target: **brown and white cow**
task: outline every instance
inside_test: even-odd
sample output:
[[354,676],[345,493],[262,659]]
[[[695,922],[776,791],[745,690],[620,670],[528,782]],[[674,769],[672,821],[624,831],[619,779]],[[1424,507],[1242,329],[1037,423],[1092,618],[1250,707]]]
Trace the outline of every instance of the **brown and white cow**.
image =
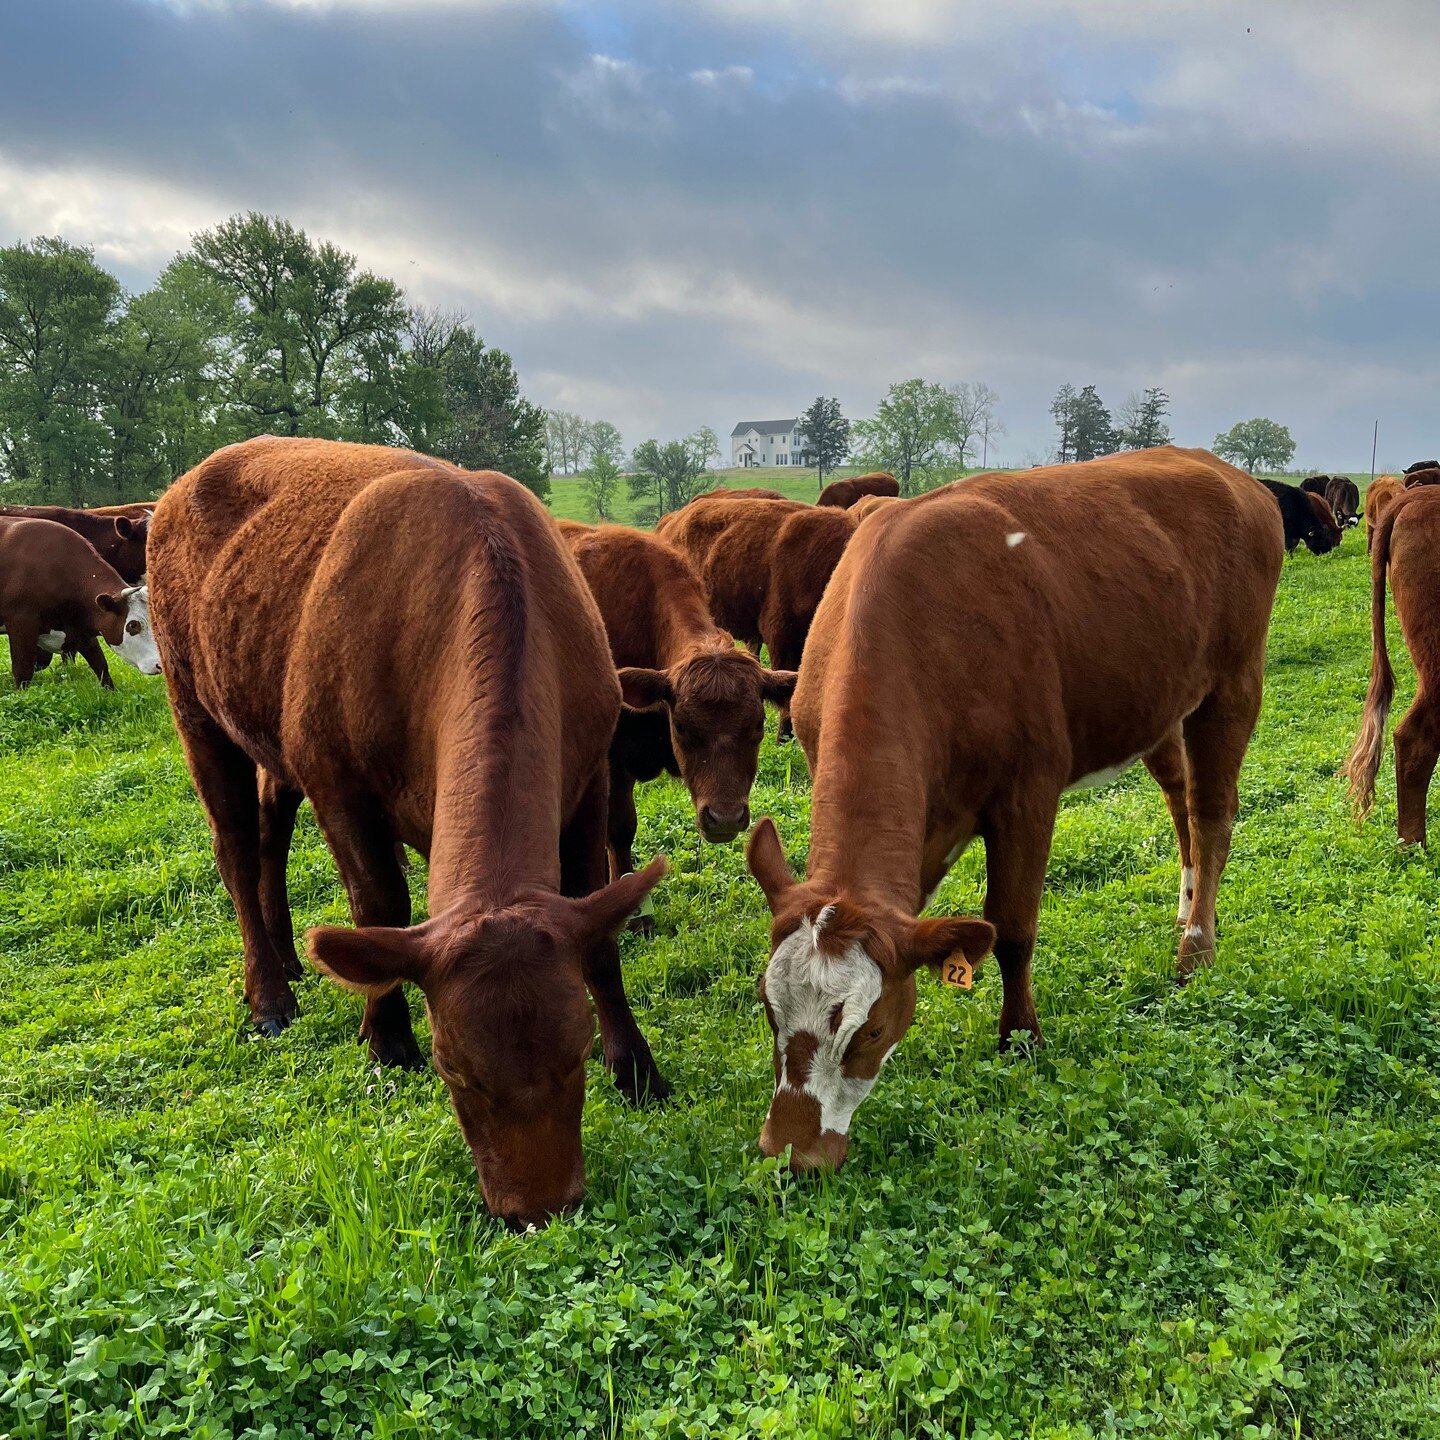
[[637,826],[633,787],[666,772],[682,778],[692,798],[699,830],[707,841],[724,844],[749,827],[749,799],[764,729],[764,704],[787,704],[796,682],[796,673],[767,670],[712,620],[699,579],[681,552],[653,534],[612,524],[593,527],[562,520],[559,526],[600,609],[625,703],[611,748],[609,818],[612,874],[633,870],[633,844]]
[[1363,515],[1365,527],[1367,552],[1373,552],[1374,535],[1384,512],[1391,502],[1403,492],[1404,484],[1400,477],[1395,475],[1380,475],[1369,485],[1363,498]]
[[820,492],[816,502],[818,506],[849,508],[865,496],[899,497],[899,483],[891,472],[874,472],[865,475],[833,481]]
[[1350,794],[1361,819],[1373,808],[1376,780],[1384,749],[1386,728],[1396,681],[1388,654],[1385,625],[1385,590],[1388,570],[1402,632],[1417,673],[1416,697],[1394,731],[1399,837],[1403,843],[1424,844],[1426,837],[1427,790],[1440,754],[1440,576],[1440,490],[1424,483],[1400,493],[1384,510],[1373,533],[1371,593],[1372,663],[1361,727],[1346,765]]
[[8,633],[13,677],[18,688],[24,688],[56,652],[82,654],[105,688],[114,689],[100,641],[102,637],[116,654],[146,674],[159,674],[159,659],[149,622],[146,587],[130,585],[74,530],[46,519],[0,518],[0,623]]
[[79,534],[92,545],[102,560],[120,574],[127,584],[137,584],[145,578],[148,517],[144,514],[121,514],[56,506],[0,505],[0,518],[45,520],[63,525]]
[[[1001,1046],[1019,1031],[1040,1036],[1029,972],[1057,805],[1064,790],[1106,782],[1140,758],[1162,787],[1176,827],[1181,863],[1179,977],[1213,955],[1216,899],[1237,806],[1237,776],[1260,704],[1267,624],[1285,553],[1277,506],[1251,478],[1205,452],[1165,448],[976,479],[887,508],[865,520],[843,556],[815,619],[793,704],[794,722],[814,777],[807,879],[796,882],[768,819],[753,830],[746,857],[775,917],[761,993],[774,1036],[775,1096],[759,1143],[768,1156],[789,1148],[796,1169],[842,1162],[853,1115],[915,1015],[917,970],[951,971],[962,984],[992,943],[1002,974]],[[985,919],[915,917],[975,836],[986,841]]]
[[[536,1221],[579,1200],[583,1187],[580,1121],[594,1023],[586,988],[598,1006],[606,1061],[627,1098],[662,1097],[666,1088],[625,999],[614,935],[662,874],[664,861],[606,885],[607,753],[620,707],[620,690],[596,605],[546,510],[524,487],[497,473],[468,473],[411,452],[317,440],[262,438],[221,450],[172,485],[157,507],[149,556],[154,617],[176,722],[244,937],[246,998],[258,1027],[275,1035],[295,1016],[295,962],[284,868],[297,807],[308,796],[340,871],[356,926],[313,929],[307,951],[317,967],[367,997],[361,1034],[380,1063],[421,1063],[401,982],[421,988],[431,1023],[434,1065],[447,1085],[491,1210],[513,1222]],[[413,926],[399,842],[428,857],[429,920]]]
[[[693,503],[662,518],[656,532],[685,555],[701,578],[714,620],[758,654],[761,643],[767,647],[771,665],[785,671],[798,670],[811,621],[831,575],[857,525],[849,511],[789,501],[715,498]],[[781,738],[789,734],[788,714],[781,726]]]

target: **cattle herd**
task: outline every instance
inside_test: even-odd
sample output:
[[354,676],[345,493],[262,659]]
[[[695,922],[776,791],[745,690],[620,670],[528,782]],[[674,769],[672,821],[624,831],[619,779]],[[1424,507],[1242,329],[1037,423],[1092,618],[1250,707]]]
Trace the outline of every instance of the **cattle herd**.
[[[1060,796],[1143,762],[1164,794],[1180,849],[1178,979],[1214,957],[1217,892],[1229,852],[1240,768],[1260,708],[1267,628],[1287,550],[1332,551],[1362,515],[1357,487],[1343,475],[1261,484],[1207,452],[1169,447],[970,479],[906,500],[886,473],[832,482],[813,506],[764,490],[716,489],[662,519],[655,532],[557,521],[514,480],[383,447],[265,436],[218,451],[144,507],[0,509],[0,609],[19,686],[56,653],[83,656],[108,685],[100,639],[147,674],[164,671],[171,709],[243,937],[244,995],[256,1027],[274,1037],[295,1017],[298,959],[285,880],[298,806],[308,798],[338,867],[355,925],[312,929],[305,947],[313,965],[365,998],[360,1032],[377,1064],[422,1065],[403,984],[424,994],[433,1050],[492,1212],[515,1224],[538,1222],[581,1199],[584,1078],[597,1013],[605,1066],[632,1103],[663,1100],[669,1089],[627,1002],[616,936],[625,923],[643,929],[664,858],[636,870],[634,787],[668,771],[687,786],[703,838],[725,843],[750,828],[746,859],[774,918],[760,995],[773,1037],[774,1091],[759,1143],[800,1170],[842,1163],[854,1114],[914,1018],[918,970],[963,987],[992,950],[1004,983],[999,1042],[1041,1034],[1029,980],[1047,862]],[[1440,469],[1424,462],[1371,485],[1363,509],[1372,573],[1373,661],[1361,728],[1345,770],[1360,814],[1371,808],[1394,684],[1384,632],[1387,575],[1420,685],[1395,732],[1399,835],[1424,841],[1426,792],[1440,747]],[[814,782],[807,875],[795,877],[769,819],[750,827],[749,801],[769,704],[801,744]],[[920,918],[948,869],[978,835],[986,853],[984,917]],[[402,847],[428,859],[428,920],[413,925]]]

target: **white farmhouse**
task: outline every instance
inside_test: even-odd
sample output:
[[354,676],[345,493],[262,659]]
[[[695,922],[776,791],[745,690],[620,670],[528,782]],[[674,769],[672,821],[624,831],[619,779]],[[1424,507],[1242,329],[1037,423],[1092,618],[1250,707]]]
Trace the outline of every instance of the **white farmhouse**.
[[766,466],[804,466],[812,463],[807,441],[798,419],[741,422],[735,426],[731,435],[731,466],[739,468]]

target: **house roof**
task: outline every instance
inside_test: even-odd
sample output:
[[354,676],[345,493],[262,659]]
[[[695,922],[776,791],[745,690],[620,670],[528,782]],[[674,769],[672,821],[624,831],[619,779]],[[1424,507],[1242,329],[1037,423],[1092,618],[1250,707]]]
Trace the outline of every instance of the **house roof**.
[[740,422],[731,432],[732,439],[752,429],[758,432],[788,432],[794,430],[799,424],[797,418],[779,420]]

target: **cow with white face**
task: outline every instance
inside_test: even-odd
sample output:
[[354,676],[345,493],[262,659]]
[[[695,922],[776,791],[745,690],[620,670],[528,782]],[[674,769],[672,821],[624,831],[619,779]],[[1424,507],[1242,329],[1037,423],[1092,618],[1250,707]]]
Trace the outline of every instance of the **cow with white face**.
[[104,594],[97,597],[97,603],[108,617],[101,622],[100,631],[110,649],[145,675],[158,675],[161,671],[160,655],[150,626],[148,586],[138,585],[124,588],[114,595]]
[[789,1149],[792,1170],[839,1166],[846,1157],[851,1119],[915,1016],[916,970],[962,960],[971,969],[990,950],[995,931],[985,920],[962,918],[915,919],[888,907],[862,907],[843,898],[824,899],[813,884],[798,884],[791,874],[772,822],[766,818],[755,828],[746,858],[773,911],[772,954],[759,988],[774,1037],[775,1092],[760,1139],[761,1152],[774,1158]]

